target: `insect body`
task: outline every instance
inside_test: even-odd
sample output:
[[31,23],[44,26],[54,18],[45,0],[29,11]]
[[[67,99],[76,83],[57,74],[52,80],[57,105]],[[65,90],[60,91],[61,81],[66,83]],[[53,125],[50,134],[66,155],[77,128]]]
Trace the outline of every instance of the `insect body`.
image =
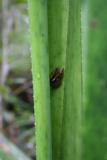
[[61,85],[64,74],[64,69],[62,68],[57,68],[51,73],[50,78],[50,86],[53,88],[57,88]]

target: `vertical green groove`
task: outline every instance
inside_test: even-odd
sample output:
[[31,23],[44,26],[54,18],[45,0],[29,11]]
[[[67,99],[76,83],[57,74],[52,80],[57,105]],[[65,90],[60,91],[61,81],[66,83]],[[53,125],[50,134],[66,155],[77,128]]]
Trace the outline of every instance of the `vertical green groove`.
[[51,138],[50,119],[50,97],[49,78],[49,65],[48,58],[49,60],[48,53],[48,43],[47,16],[47,0],[28,0],[29,8],[30,23],[31,35],[32,55],[32,69],[33,81],[34,99],[34,103],[36,126],[36,152],[37,160],[51,160]]
[[81,4],[80,0],[69,0],[69,14],[68,27],[67,46],[66,64],[65,73],[65,77],[64,96],[64,106],[63,119],[62,138],[62,150],[61,159],[64,160],[81,160],[81,153],[82,141],[81,143],[82,136],[81,132],[82,132],[82,86],[82,61],[81,42],[81,29],[80,31],[81,25],[81,16],[80,18],[81,12]]
[[[50,66],[50,72],[54,70],[57,67],[61,68],[65,68],[66,47],[67,43],[67,36],[68,12],[68,6],[69,8],[68,0],[49,0],[48,3],[48,16],[49,40],[49,48]],[[60,160],[61,148],[61,143],[62,139],[61,135],[62,127],[62,121],[63,107],[64,89],[64,83],[57,89],[51,89],[51,112],[52,122],[51,120],[52,128],[52,156],[53,160]]]

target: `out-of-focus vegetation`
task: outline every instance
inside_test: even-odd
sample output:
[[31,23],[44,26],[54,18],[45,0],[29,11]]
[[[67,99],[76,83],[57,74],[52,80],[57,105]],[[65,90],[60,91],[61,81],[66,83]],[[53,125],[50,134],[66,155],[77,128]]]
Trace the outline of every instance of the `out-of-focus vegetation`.
[[[5,70],[6,72],[5,80],[2,83],[0,79],[0,95],[2,99],[2,121],[3,124],[2,131],[6,137],[7,136],[11,142],[17,145],[22,151],[26,153],[27,156],[35,159],[35,142],[34,123],[33,106],[32,89],[31,66],[30,53],[30,49],[29,40],[30,42],[29,33],[29,24],[27,6],[27,1],[25,0],[8,0],[4,1],[0,1],[0,18],[2,23],[0,23],[0,66],[1,64],[0,74],[3,78]],[[0,145],[0,149],[4,149],[3,146],[5,145]],[[0,159],[2,153],[0,151]],[[6,159],[8,158],[4,158],[2,159]],[[0,140],[1,142],[1,137]],[[8,145],[7,148],[9,147]]]
[[85,160],[96,160],[94,159],[101,160],[106,160],[107,158],[107,106],[107,56],[107,6],[107,2],[106,0],[100,1],[102,0],[91,0],[90,3],[89,13],[90,13],[89,34],[89,39],[88,58],[87,79],[88,80],[87,97],[86,116],[86,120],[85,125],[86,123],[85,136],[86,134],[85,141],[85,148],[84,152],[85,156]]
[[2,150],[0,150],[0,158],[4,160],[12,160],[14,158],[12,156],[8,156],[8,154],[7,154]]

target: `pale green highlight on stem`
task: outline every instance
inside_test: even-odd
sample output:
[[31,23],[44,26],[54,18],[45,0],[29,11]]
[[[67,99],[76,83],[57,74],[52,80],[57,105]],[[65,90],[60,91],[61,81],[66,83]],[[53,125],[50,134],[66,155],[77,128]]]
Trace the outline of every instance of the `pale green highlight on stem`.
[[47,1],[45,0],[28,0],[29,7],[30,23],[31,40],[32,52],[32,70],[33,80],[34,100],[35,117],[36,125],[36,152],[37,160],[51,160],[51,138],[50,111],[50,97],[49,78],[49,70],[48,43],[48,39],[47,20]]

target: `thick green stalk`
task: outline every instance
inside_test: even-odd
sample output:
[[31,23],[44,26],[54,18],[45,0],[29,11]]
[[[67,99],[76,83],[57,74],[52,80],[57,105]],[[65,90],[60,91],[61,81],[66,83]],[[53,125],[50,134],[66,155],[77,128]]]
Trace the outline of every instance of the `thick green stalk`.
[[63,119],[62,138],[62,151],[61,158],[59,159],[66,160],[81,160],[81,156],[82,144],[81,139],[82,141],[82,61],[81,42],[81,1],[79,0],[69,0],[69,12],[68,27],[67,46],[66,62],[65,75],[64,100],[64,104]]
[[48,44],[47,17],[47,1],[45,0],[28,0],[29,7],[30,23],[31,36],[32,56],[32,70],[33,80],[34,100],[35,117],[36,125],[35,123],[36,129],[36,152],[37,160],[51,160],[51,138],[50,119],[50,96],[49,79],[49,75],[48,48]]
[[[51,158],[50,122],[52,127],[52,160],[81,160],[81,141],[82,109],[82,77],[82,71],[81,41],[81,32],[80,28],[81,24],[80,22],[81,18],[81,11],[80,13],[81,4],[80,0],[64,0],[60,1],[56,0],[48,0],[48,27],[47,26],[47,22],[46,1],[40,0],[29,0],[29,6],[31,30],[32,46],[32,67],[33,79],[35,107],[36,127],[36,134],[37,156],[38,160],[50,160]],[[50,72],[57,68],[64,68],[64,76],[62,85],[55,89],[51,88],[51,97],[49,97],[49,75],[48,68],[49,66],[48,59],[47,40],[49,43],[49,52],[50,68]],[[49,100],[51,100],[51,123],[50,121],[50,117]],[[48,28],[49,38],[47,38],[47,28]]]
[[[49,48],[50,66],[50,72],[52,72],[55,68],[59,67],[60,68],[64,68],[64,73],[65,71],[65,63],[66,53],[67,37],[67,33],[68,17],[69,5],[68,0],[49,0],[48,3],[48,18],[49,24],[48,22],[49,34]],[[55,89],[51,89],[51,112],[52,122],[51,120],[52,126],[52,156],[53,160],[60,160],[61,149],[61,145],[62,137],[61,138],[62,124],[63,107],[64,89],[64,82],[59,88]]]

